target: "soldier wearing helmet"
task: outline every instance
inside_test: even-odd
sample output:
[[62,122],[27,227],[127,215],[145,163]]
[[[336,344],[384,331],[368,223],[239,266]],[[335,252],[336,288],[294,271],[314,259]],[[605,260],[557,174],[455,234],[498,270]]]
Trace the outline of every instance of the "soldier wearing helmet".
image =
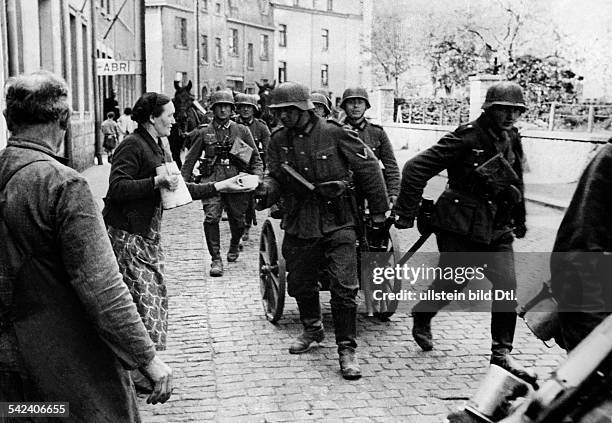
[[[255,112],[260,108],[254,95],[244,94],[236,94],[235,101],[238,114],[236,122],[249,128],[260,154],[262,160],[264,171],[266,167],[265,158],[266,151],[270,140],[270,132],[266,123],[262,120],[255,117]],[[253,199],[251,198],[246,214],[245,229],[242,238],[243,241],[249,241],[249,236],[250,228],[253,224],[257,225]]]
[[311,95],[311,99],[314,106],[314,113],[318,116],[323,118],[327,118],[331,113],[331,107],[330,109],[331,102],[328,97],[324,94],[319,92],[313,92]]
[[347,88],[344,92],[341,100],[340,107],[345,111],[346,115],[340,122],[358,133],[359,137],[364,143],[370,147],[380,162],[385,180],[390,203],[395,203],[400,190],[400,171],[394,154],[392,145],[382,126],[371,123],[365,119],[365,111],[370,108],[369,98],[366,90],[357,86],[356,88]]
[[[284,126],[273,132],[268,151],[268,172],[258,193],[261,207],[268,207],[281,199],[282,225],[285,231],[282,249],[286,262],[288,294],[296,298],[304,331],[289,348],[290,354],[306,353],[314,344],[323,340],[324,334],[319,297],[319,269],[327,272],[330,283],[332,313],[342,375],[347,379],[359,379],[361,373],[356,356],[356,321],[358,280],[357,273],[355,218],[352,209],[352,192],[347,188],[351,178],[368,200],[374,220],[380,223],[384,221],[388,205],[382,173],[375,157],[354,132],[343,129],[339,123],[316,116],[309,89],[301,84],[288,82],[282,84],[273,91],[270,105]],[[331,191],[324,188],[335,187]],[[354,172],[352,177],[349,168]]]
[[[191,147],[186,156],[181,172],[184,179],[189,182],[193,180],[203,183],[220,181],[244,172],[263,176],[263,167],[258,149],[248,128],[230,120],[234,105],[234,99],[231,91],[218,91],[211,94],[210,105],[214,115],[213,121],[210,125],[193,131],[189,139]],[[224,208],[227,212],[231,235],[229,250],[227,254],[227,262],[235,262],[239,256],[241,238],[245,229],[245,214],[251,197],[250,193],[221,194],[202,200],[205,217],[203,225],[208,249],[211,256],[210,276],[222,276],[224,271],[220,250],[220,233],[219,222]]]
[[[412,227],[426,182],[444,169],[448,175],[448,185],[437,201],[431,224],[441,253],[439,267],[482,266],[482,260],[486,261],[484,274],[491,282],[494,289],[509,292],[517,289],[512,249],[513,238],[523,238],[526,234],[522,170],[523,151],[520,136],[514,125],[526,108],[521,87],[513,82],[499,82],[488,88],[481,116],[474,121],[463,125],[441,138],[437,144],[422,152],[407,162],[403,170],[400,194],[394,209],[398,217],[395,225],[400,228]],[[491,322],[492,352],[490,361],[521,377],[528,378],[532,376],[511,358],[516,321],[516,302],[512,300],[493,300],[492,305]],[[433,346],[430,323],[436,312],[450,301],[420,301],[412,310],[414,339],[423,350],[431,350]],[[461,290],[467,283],[436,279],[428,289],[437,292]],[[479,264],[469,262],[467,256],[458,261],[456,255],[461,252],[479,253],[464,255],[480,260]]]

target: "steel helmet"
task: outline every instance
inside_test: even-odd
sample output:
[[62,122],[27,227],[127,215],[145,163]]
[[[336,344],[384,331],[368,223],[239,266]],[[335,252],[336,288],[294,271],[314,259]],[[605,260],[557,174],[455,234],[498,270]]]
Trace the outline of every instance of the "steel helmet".
[[321,93],[312,93],[311,96],[311,100],[313,104],[321,104],[325,109],[327,114],[331,113],[331,109],[329,105],[331,101],[330,101],[328,97]]
[[245,94],[240,93],[236,95],[235,100],[235,104],[236,106],[241,105],[249,105],[255,107],[256,110],[259,110],[259,106],[254,96],[253,95]]
[[211,94],[210,101],[210,106],[211,110],[216,104],[229,104],[233,106],[235,105],[233,95],[230,91],[224,90],[219,90],[221,91],[216,91]]
[[485,101],[482,106],[482,109],[487,109],[495,105],[512,106],[521,108],[524,112],[527,108],[524,100],[522,88],[517,84],[513,82],[504,81],[502,82],[496,83],[487,90]]
[[270,98],[270,108],[278,108],[294,106],[304,111],[314,109],[314,105],[310,98],[310,89],[306,86],[298,83],[290,82],[286,82],[281,84],[272,91]]
[[364,88],[358,87],[352,87],[346,89],[343,94],[341,100],[340,107],[343,108],[345,103],[348,99],[354,98],[358,98],[363,99],[366,103],[366,108],[371,108],[367,92]]

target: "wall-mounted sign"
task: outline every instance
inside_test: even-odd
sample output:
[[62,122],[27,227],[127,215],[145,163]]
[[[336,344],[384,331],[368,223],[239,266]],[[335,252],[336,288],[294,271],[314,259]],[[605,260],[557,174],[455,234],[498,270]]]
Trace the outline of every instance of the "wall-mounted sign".
[[116,75],[125,74],[137,74],[138,62],[136,61],[128,61],[126,60],[122,61],[111,59],[101,58],[96,59],[97,69],[97,75],[100,76]]

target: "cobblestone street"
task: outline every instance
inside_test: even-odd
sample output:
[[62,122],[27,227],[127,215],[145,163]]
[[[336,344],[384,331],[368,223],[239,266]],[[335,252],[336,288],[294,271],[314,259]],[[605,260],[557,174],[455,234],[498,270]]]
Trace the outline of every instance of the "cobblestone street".
[[[461,406],[475,390],[488,365],[490,341],[489,330],[489,313],[443,312],[434,320],[433,331],[436,349],[425,353],[412,341],[410,312],[401,308],[386,322],[360,314],[358,325],[359,351],[364,377],[355,383],[343,380],[339,372],[327,292],[322,293],[327,338],[322,347],[302,355],[290,355],[287,351],[289,343],[301,330],[295,301],[288,296],[284,314],[278,325],[272,325],[265,318],[260,299],[258,269],[258,233],[266,214],[259,212],[259,223],[236,263],[225,264],[226,272],[222,278],[210,278],[208,272],[210,263],[203,239],[201,205],[196,202],[164,213],[163,233],[167,262],[167,277],[170,299],[169,348],[160,355],[173,367],[176,389],[170,401],[164,405],[146,405],[144,396],[139,399],[144,422],[217,422],[336,421],[361,422],[440,422],[448,412]],[[563,356],[559,347],[548,349],[531,335],[523,322],[519,320],[514,354],[523,365],[535,368],[541,379],[545,378]],[[545,207],[529,205],[529,218],[535,222],[526,238],[515,243],[518,251],[549,251],[562,212]],[[96,166],[86,173],[98,198],[105,193],[104,180],[107,166]],[[222,222],[222,252],[227,252],[229,238],[228,222]],[[415,234],[410,229],[402,233],[402,246],[408,246]],[[517,266],[519,281],[536,277]],[[435,251],[435,245],[431,239],[425,247],[426,251]]]

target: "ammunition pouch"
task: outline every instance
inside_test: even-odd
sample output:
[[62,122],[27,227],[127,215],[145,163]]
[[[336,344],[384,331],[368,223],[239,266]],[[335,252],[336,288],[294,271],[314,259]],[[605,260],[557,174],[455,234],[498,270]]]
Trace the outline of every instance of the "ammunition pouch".
[[[213,158],[204,158],[200,160],[198,169],[200,174],[199,179],[207,178],[211,176],[213,172],[214,168],[214,165],[217,159],[217,157]],[[200,181],[196,179],[196,183]]]
[[448,188],[440,196],[436,202],[431,221],[431,225],[434,232],[439,231],[445,231],[454,233],[468,238],[476,242],[485,243],[490,243],[492,238],[493,233],[495,216],[497,211],[497,206],[494,202],[472,194]]
[[348,184],[344,181],[339,180],[335,181],[324,182],[316,185],[315,189],[315,193],[324,199],[333,199],[339,197],[347,191],[347,186]]

